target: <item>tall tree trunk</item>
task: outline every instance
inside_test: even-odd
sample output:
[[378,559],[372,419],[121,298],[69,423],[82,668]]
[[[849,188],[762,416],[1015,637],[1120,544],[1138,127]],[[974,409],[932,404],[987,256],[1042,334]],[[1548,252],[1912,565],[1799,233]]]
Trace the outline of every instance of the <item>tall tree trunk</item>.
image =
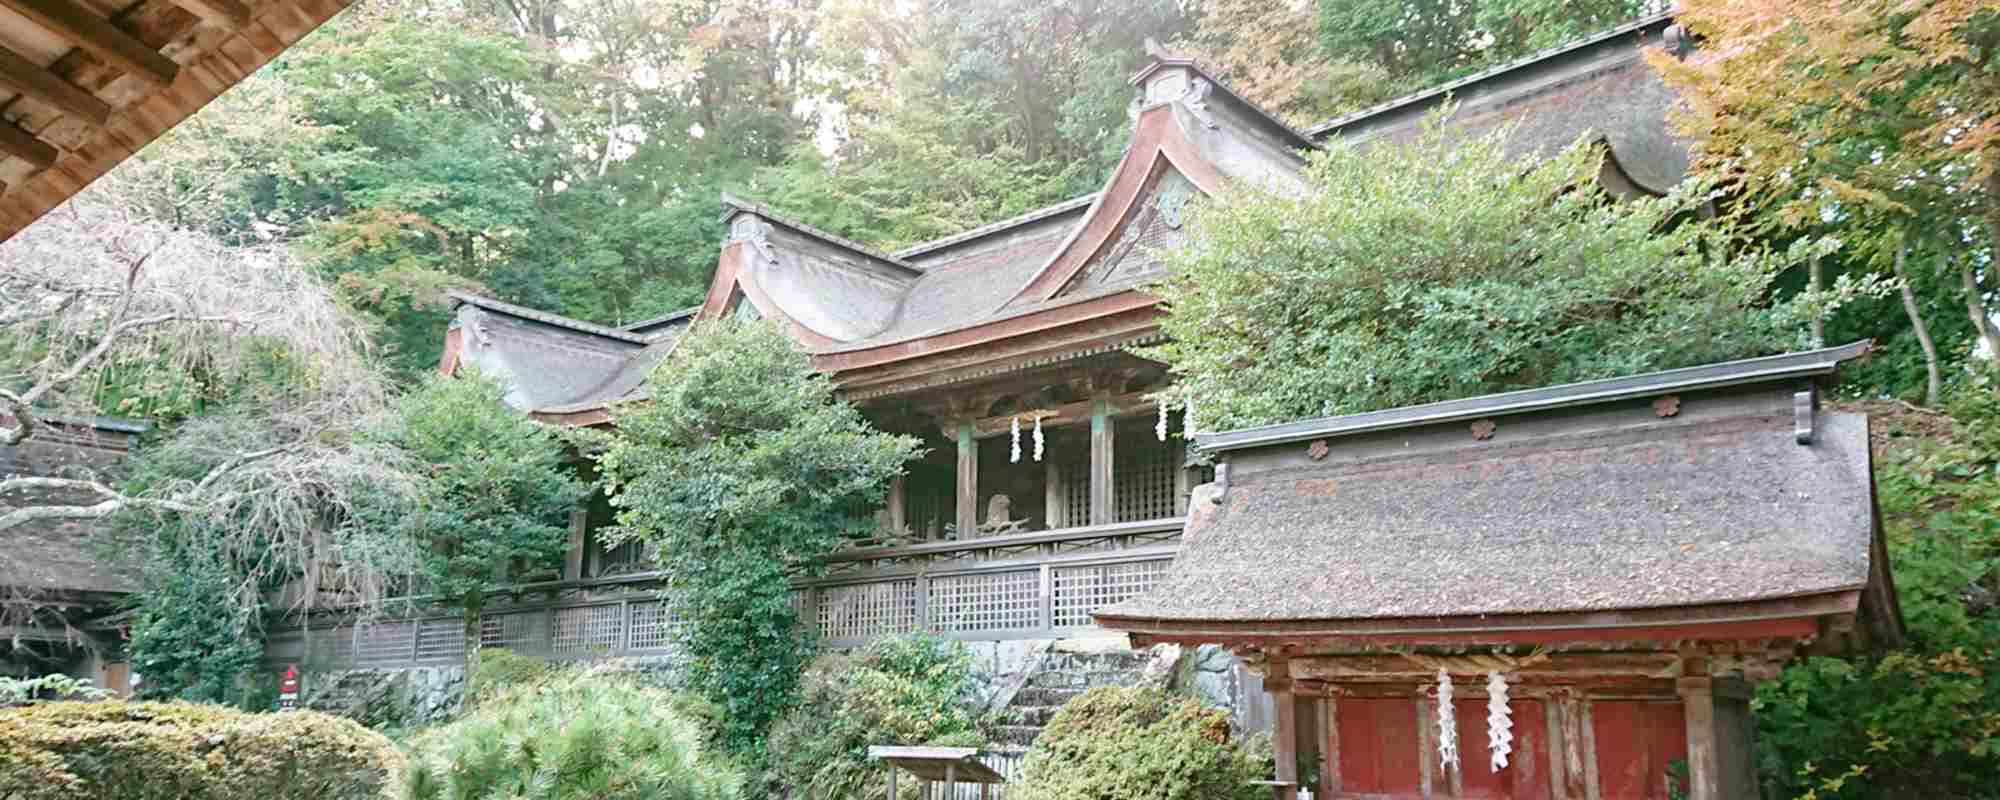
[[2000,332],[1996,332],[1982,295],[1982,290],[1975,272],[1972,261],[1969,257],[1961,260],[1960,271],[1964,293],[1964,298],[1969,316],[1986,347],[1988,356],[2000,361]]
[[[1809,290],[1815,295],[1821,292],[1825,284],[1822,257],[1816,253],[1809,259]],[[1825,346],[1825,321],[1823,312],[1815,312],[1810,322],[1810,331],[1812,346],[1816,348]]]
[[1909,245],[1905,243],[1898,246],[1894,265],[1895,275],[1901,283],[1901,296],[1904,307],[1923,352],[1927,374],[1925,405],[1934,408],[1940,403],[1941,389],[1941,371],[1937,349],[1922,315],[1906,273],[1905,262]]

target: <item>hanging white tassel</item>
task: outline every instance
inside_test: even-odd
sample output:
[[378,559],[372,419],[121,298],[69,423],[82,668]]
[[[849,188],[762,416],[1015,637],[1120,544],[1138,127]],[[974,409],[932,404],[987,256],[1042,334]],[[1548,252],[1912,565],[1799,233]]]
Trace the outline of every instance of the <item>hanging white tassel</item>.
[[1496,772],[1507,766],[1513,738],[1507,683],[1504,677],[1497,671],[1489,671],[1487,689],[1489,698],[1488,723],[1488,739],[1491,752],[1492,770]]
[[1187,437],[1191,439],[1198,430],[1196,426],[1195,405],[1193,396],[1190,392],[1185,402],[1183,413],[1183,429]]
[[1044,448],[1044,438],[1042,428],[1042,418],[1038,416],[1034,420],[1033,437],[1034,448],[1033,455],[1035,461],[1039,462],[1043,460]]
[[1453,698],[1453,687],[1450,675],[1441,668],[1438,673],[1438,750],[1440,761],[1447,769],[1457,769],[1459,765],[1458,745]]
[[1167,440],[1169,417],[1168,404],[1164,398],[1160,398],[1158,402],[1158,417],[1155,428],[1156,438],[1163,443]]
[[1010,463],[1019,463],[1022,454],[1021,439],[1021,428],[1018,417],[1012,417],[1011,422],[1011,450]]

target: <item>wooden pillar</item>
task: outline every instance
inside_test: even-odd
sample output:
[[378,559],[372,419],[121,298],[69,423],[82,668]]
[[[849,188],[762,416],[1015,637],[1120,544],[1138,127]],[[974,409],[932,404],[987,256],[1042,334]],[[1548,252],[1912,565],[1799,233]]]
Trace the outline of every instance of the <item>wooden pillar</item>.
[[1738,798],[1724,798],[1720,773],[1720,756],[1716,734],[1714,680],[1707,674],[1706,659],[1687,659],[1688,666],[1677,686],[1684,708],[1687,743],[1688,800],[1742,800]]
[[973,424],[969,421],[958,424],[957,431],[956,504],[956,522],[959,540],[976,538],[978,531],[978,445]]
[[907,526],[906,509],[906,496],[905,476],[900,474],[891,481],[886,499],[888,528],[896,535],[901,536]]
[[1113,473],[1115,428],[1108,397],[1100,394],[1092,402],[1090,467],[1089,479],[1090,524],[1096,525],[1109,524],[1115,521]]
[[568,546],[562,578],[572,581],[581,579],[587,543],[587,510],[577,509],[571,512]]
[[1264,680],[1264,688],[1273,697],[1274,713],[1273,745],[1275,766],[1275,780],[1288,786],[1279,786],[1274,794],[1281,800],[1296,800],[1298,796],[1298,733],[1297,702],[1287,660],[1283,656],[1272,655],[1268,662],[1268,673]]
[[1043,461],[1045,468],[1045,482],[1044,515],[1047,529],[1057,529],[1073,524],[1067,519],[1065,499],[1066,495],[1062,471],[1056,460],[1051,457]]

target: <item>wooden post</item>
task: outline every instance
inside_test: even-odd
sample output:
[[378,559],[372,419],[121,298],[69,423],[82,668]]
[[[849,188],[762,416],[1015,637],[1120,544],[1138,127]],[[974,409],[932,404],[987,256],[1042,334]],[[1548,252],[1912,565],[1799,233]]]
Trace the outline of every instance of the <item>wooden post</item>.
[[1054,458],[1044,460],[1045,470],[1045,482],[1044,515],[1047,529],[1053,530],[1067,527],[1071,524],[1066,516],[1065,495],[1062,472]]
[[1705,659],[1688,659],[1684,677],[1679,679],[1677,687],[1683,702],[1687,742],[1688,788],[1687,799],[1692,800],[1725,800],[1721,790],[1720,757],[1716,735],[1716,722],[1713,678],[1708,675]]
[[888,782],[887,791],[887,796],[888,800],[897,800],[897,792],[896,765],[885,761]]
[[571,512],[568,547],[562,579],[572,581],[581,579],[585,552],[587,545],[587,510],[577,509]]
[[1272,695],[1275,715],[1273,735],[1275,778],[1280,784],[1275,793],[1279,800],[1297,800],[1298,766],[1297,740],[1298,736],[1297,704],[1287,660],[1281,655],[1272,654],[1269,658],[1267,675],[1264,681],[1264,689]]
[[905,476],[900,474],[891,480],[886,500],[887,512],[887,522],[889,529],[897,535],[901,535],[907,525],[905,496],[906,492]]
[[1109,524],[1115,521],[1113,474],[1115,427],[1111,414],[1108,396],[1100,394],[1092,401],[1090,469],[1089,478],[1090,524],[1097,525]]
[[956,509],[956,523],[959,541],[968,540],[977,537],[978,473],[978,445],[973,424],[968,421],[959,423],[957,430]]

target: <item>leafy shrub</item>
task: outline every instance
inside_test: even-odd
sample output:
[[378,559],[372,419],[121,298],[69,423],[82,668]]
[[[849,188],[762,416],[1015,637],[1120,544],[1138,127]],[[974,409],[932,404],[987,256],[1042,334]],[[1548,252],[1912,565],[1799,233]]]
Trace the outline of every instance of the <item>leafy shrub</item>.
[[773,726],[770,736],[770,780],[798,792],[802,800],[865,800],[886,795],[879,764],[870,764],[865,753],[869,745],[979,746],[983,741],[971,701],[975,686],[970,652],[961,644],[934,636],[915,635],[878,640],[855,655],[828,655],[816,660],[803,679],[801,704]]
[[1989,677],[2000,672],[2000,457],[2000,403],[1987,388],[1972,386],[1953,402],[1950,418],[1876,405],[1878,495],[1891,562],[1909,641],[1901,650],[1844,658],[1814,657],[1788,667],[1779,678],[1760,687],[1756,697],[1762,769],[1768,796],[1792,798],[1995,797],[1991,777],[2000,773],[2000,682]]
[[1092,690],[1063,706],[1035,742],[1022,769],[1020,781],[1008,794],[1015,800],[1121,800],[1142,795],[1152,800],[1251,800],[1263,795],[1248,782],[1269,776],[1265,761],[1232,741],[1227,715],[1221,710],[1206,708],[1192,698],[1175,696],[1158,689],[1106,687]]
[[106,700],[113,694],[110,690],[96,687],[88,680],[57,673],[34,678],[22,679],[0,675],[0,707],[24,705],[44,700]]
[[404,785],[407,800],[494,800],[529,796],[546,800],[612,800],[666,798],[681,800],[729,800],[743,796],[741,772],[707,752],[699,724],[675,712],[677,702],[667,691],[643,686],[632,677],[603,671],[560,671],[546,679],[508,689],[477,705],[458,720],[418,735],[410,742],[411,762]]
[[475,701],[490,699],[510,690],[542,681],[556,673],[556,667],[550,663],[533,657],[516,654],[510,650],[497,648],[481,648],[468,680],[468,694]]
[[0,796],[14,800],[51,800],[86,797],[126,800],[272,800],[276,798],[386,798],[404,764],[391,741],[348,720],[308,711],[250,714],[220,706],[177,703],[67,702],[42,704],[0,711]]

